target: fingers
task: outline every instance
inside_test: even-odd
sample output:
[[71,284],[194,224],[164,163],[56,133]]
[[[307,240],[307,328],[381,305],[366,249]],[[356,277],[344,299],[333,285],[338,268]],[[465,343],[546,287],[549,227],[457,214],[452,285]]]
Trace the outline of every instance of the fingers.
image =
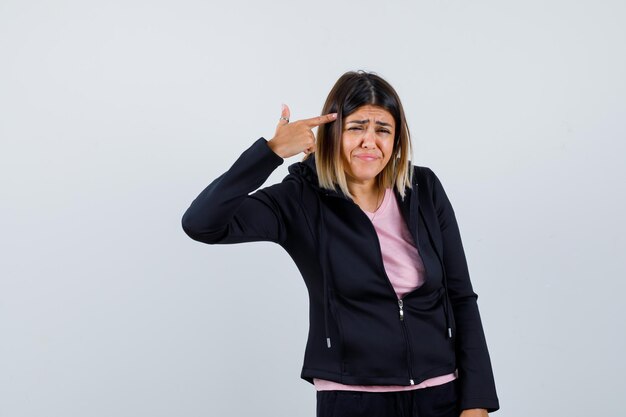
[[[303,119],[298,122],[305,124],[310,127],[310,128],[334,121],[337,117],[337,113],[332,113],[324,115],[315,117],[308,119]],[[279,119],[278,126],[285,125],[289,123],[290,113],[290,109],[286,104],[282,104],[281,118]]]
[[312,131],[308,130],[310,139],[313,143],[312,145],[307,148],[306,149],[304,152],[306,154],[314,153],[316,149],[317,143],[315,136]]
[[308,119],[304,119],[300,121],[312,127],[318,126],[322,124],[328,123],[336,120],[337,117],[337,113],[332,113],[324,115]]
[[290,114],[290,110],[286,104],[282,104],[281,117],[278,122],[278,126],[281,126],[289,123]]

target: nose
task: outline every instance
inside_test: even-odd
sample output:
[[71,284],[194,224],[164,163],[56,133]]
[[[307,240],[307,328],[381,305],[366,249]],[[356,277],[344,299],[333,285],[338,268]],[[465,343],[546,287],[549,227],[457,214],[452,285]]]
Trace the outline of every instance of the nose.
[[362,146],[368,148],[374,148],[375,146],[375,132],[373,127],[369,126],[368,128],[364,130],[364,133],[362,139]]

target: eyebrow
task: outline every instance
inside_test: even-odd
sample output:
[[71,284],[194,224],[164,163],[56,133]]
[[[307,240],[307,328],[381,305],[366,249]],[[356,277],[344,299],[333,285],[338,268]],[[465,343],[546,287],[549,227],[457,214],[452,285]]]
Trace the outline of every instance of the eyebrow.
[[[349,123],[366,124],[370,121],[368,120],[354,120],[346,122],[347,124]],[[391,124],[380,121],[378,121],[374,122],[378,125],[391,127],[392,126]]]

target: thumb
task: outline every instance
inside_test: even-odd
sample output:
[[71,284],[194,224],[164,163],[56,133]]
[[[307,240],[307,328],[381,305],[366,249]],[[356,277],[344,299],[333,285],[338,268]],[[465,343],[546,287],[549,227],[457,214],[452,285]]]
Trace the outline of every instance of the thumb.
[[282,104],[281,119],[279,119],[278,127],[289,123],[290,114],[290,110],[286,104]]

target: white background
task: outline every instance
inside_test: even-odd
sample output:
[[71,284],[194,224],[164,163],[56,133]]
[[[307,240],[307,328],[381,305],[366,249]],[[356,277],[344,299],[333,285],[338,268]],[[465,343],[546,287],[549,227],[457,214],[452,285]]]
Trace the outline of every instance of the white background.
[[[308,327],[308,300],[305,285],[290,257],[277,245],[267,242],[210,246],[193,241],[182,232],[180,219],[194,197],[259,137],[272,138],[283,101],[292,108],[291,120],[317,116],[334,81],[348,69],[374,71],[394,85],[404,104],[415,148],[414,162],[437,172],[455,208],[485,329],[501,405],[498,416],[623,416],[625,331],[624,285],[626,133],[626,5],[620,1],[271,1],[0,1],[0,246],[0,416],[39,416],[282,416],[315,416],[315,388],[299,378]],[[265,185],[280,181],[302,154],[286,159]]]

